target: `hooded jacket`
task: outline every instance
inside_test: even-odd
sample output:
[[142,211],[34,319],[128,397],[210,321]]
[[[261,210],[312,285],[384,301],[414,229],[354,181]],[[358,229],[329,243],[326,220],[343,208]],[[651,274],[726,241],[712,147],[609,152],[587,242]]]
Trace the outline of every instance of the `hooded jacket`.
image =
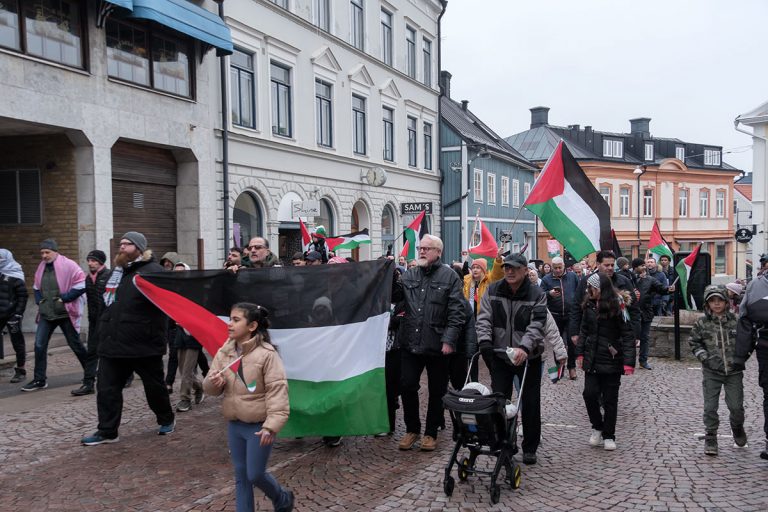
[[[625,366],[635,367],[636,352],[634,331],[630,322],[624,320],[620,312],[609,318],[599,318],[596,301],[588,300],[582,311],[579,340],[575,347],[576,357],[583,356],[583,368],[585,372],[599,374],[622,374]],[[621,292],[625,302],[630,301],[629,292]],[[612,356],[611,347],[616,350],[616,354]]]
[[692,328],[688,341],[694,356],[701,362],[703,367],[720,374],[727,375],[744,371],[744,363],[736,363],[734,359],[736,351],[736,332],[738,321],[737,317],[727,309],[722,316],[714,316],[705,302],[704,311],[704,316],[697,319]]

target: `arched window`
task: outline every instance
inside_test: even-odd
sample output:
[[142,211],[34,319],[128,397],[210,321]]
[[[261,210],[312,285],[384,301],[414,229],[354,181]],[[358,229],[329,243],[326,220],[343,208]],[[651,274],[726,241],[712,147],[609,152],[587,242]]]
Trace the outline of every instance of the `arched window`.
[[[394,244],[395,218],[394,213],[391,207],[387,205],[383,209],[381,221],[382,243],[382,252],[386,253],[390,250],[390,246]],[[391,249],[392,254],[394,254],[394,246]]]
[[246,246],[252,237],[257,236],[263,236],[263,218],[261,209],[255,197],[250,192],[244,192],[240,194],[235,202],[233,214],[233,238],[237,246],[242,248]]
[[326,199],[320,199],[320,216],[316,218],[316,225],[321,225],[325,227],[327,235],[337,235],[335,224],[334,214],[330,202]]

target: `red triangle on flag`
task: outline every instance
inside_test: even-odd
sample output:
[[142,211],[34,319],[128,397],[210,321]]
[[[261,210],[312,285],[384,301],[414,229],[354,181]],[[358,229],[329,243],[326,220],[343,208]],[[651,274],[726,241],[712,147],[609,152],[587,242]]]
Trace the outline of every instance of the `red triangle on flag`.
[[499,250],[495,238],[484,223],[480,220],[478,220],[481,230],[481,236],[478,244],[469,248],[468,251],[471,256],[476,256],[488,258],[492,260],[497,256]]
[[563,141],[561,140],[536,181],[527,199],[525,200],[524,205],[543,203],[563,194],[565,189],[565,181],[563,159]]

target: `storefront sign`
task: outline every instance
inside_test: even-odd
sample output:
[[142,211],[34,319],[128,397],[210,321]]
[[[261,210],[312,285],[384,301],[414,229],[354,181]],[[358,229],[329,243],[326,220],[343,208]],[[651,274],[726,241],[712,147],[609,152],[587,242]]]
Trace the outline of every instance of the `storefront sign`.
[[299,217],[308,218],[313,218],[320,215],[320,205],[319,200],[304,200],[306,201],[291,202],[291,214],[294,219],[298,219]]
[[753,237],[753,234],[751,230],[747,228],[741,228],[735,231],[735,238],[737,242],[742,243],[746,243],[750,242]]
[[405,215],[412,214],[418,214],[424,211],[427,215],[432,213],[432,202],[424,202],[422,203],[401,203],[401,214]]

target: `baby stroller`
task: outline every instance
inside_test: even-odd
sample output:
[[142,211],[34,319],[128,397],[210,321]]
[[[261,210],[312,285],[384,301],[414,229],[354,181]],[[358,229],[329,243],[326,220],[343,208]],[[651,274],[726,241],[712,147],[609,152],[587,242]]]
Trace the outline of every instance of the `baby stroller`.
[[[516,402],[508,405],[503,394],[495,393],[484,395],[476,389],[467,389],[468,373],[464,389],[460,391],[449,390],[443,399],[444,407],[449,411],[453,426],[453,438],[455,446],[445,471],[443,484],[445,495],[451,496],[456,482],[450,472],[456,463],[458,479],[465,482],[470,475],[487,475],[491,477],[490,492],[491,504],[499,503],[500,493],[500,485],[496,482],[503,467],[505,471],[505,481],[514,489],[519,488],[521,483],[521,467],[512,457],[518,452],[517,441],[517,413],[519,409],[523,383],[526,376],[528,367],[526,363]],[[479,455],[496,457],[496,463],[491,471],[476,469],[476,462]],[[469,457],[458,458],[459,452],[463,447],[469,450]],[[470,363],[470,368],[478,355],[474,355]],[[498,352],[507,352],[498,348]]]

